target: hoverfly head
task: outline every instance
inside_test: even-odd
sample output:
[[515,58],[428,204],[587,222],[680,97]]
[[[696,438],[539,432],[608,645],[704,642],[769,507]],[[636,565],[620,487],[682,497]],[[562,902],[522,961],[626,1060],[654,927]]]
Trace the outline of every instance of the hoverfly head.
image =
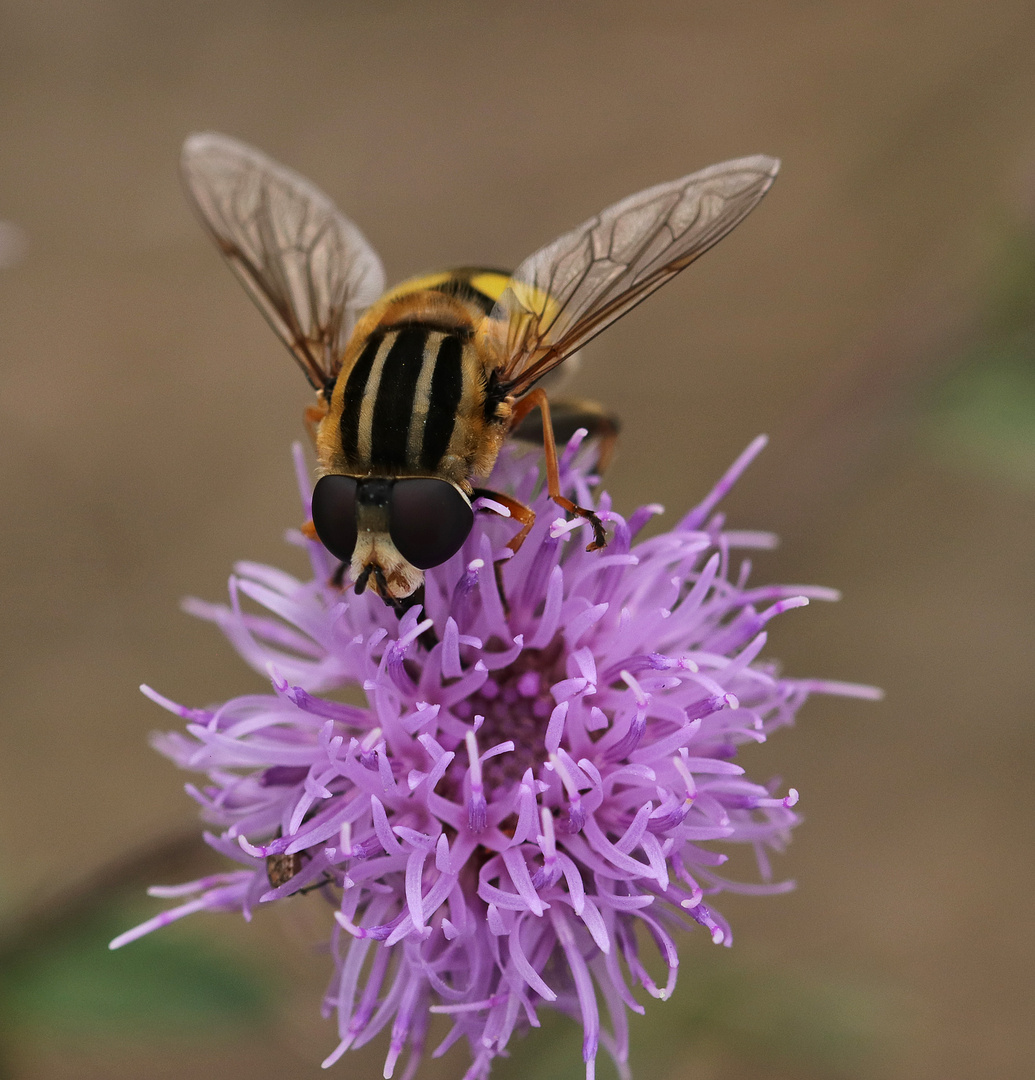
[[448,560],[461,548],[473,525],[473,511],[467,495],[451,481],[429,476],[395,478],[373,477],[359,478],[330,473],[319,480],[314,490],[312,503],[313,525],[321,541],[331,554],[350,564],[357,594],[370,586],[389,603],[411,596],[423,583],[423,572]]

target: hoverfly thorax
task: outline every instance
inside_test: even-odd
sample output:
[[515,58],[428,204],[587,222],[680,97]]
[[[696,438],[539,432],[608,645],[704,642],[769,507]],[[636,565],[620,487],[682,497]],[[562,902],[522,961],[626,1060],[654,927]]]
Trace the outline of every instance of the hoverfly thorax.
[[[524,424],[532,409],[539,409],[549,495],[558,506],[593,526],[592,551],[607,542],[600,517],[562,496],[550,407],[539,381],[728,233],[755,207],[775,179],[779,162],[761,155],[725,162],[629,196],[532,254],[512,273],[470,267],[412,279],[387,292],[381,261],[358,228],[307,180],[253,149],[223,135],[199,134],[186,141],[181,162],[190,198],[225,258],[300,366],[319,398],[306,415],[315,436],[320,477],[314,490],[311,535],[343,562],[336,583],[348,568],[358,592],[369,585],[391,604],[406,600],[420,588],[424,571],[456,555],[472,527],[476,479],[487,477],[509,432],[524,438]],[[583,426],[613,440],[616,420],[574,401],[563,408],[568,431]],[[493,506],[521,525],[507,546],[516,553],[536,518],[532,510],[503,493],[491,492]]]
[[492,465],[506,432],[504,397],[489,401],[491,361],[479,348],[478,325],[487,317],[480,305],[468,297],[425,286],[425,279],[416,279],[391,293],[359,322],[346,351],[329,406],[316,438],[320,470],[359,476],[435,475],[453,481],[470,494],[472,476],[483,475]]

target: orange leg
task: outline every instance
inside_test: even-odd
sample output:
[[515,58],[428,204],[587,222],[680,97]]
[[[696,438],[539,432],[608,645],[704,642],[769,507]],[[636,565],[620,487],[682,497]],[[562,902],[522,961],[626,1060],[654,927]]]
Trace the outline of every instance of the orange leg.
[[[550,405],[551,418],[555,441],[567,442],[579,427],[586,429],[590,438],[598,441],[598,457],[596,469],[600,474],[607,470],[615,449],[621,424],[615,415],[604,410],[600,404],[586,399],[562,399],[552,401]],[[530,423],[530,414],[526,414],[521,424],[511,428],[510,434],[517,439],[540,444],[543,438],[541,423]]]
[[536,514],[531,508],[511,497],[496,491],[476,487],[474,493],[476,497],[486,497],[504,506],[509,512],[512,518],[521,524],[522,528],[508,543],[507,547],[515,553],[519,550],[532,527],[536,518]]
[[[511,497],[497,491],[481,488],[474,488],[475,497],[486,497],[504,506],[509,512],[511,517],[523,526],[518,533],[508,542],[507,547],[515,553],[519,550],[533,525],[536,519],[536,514],[531,508]],[[502,559],[494,562],[494,571],[498,590],[505,612],[509,615],[510,609],[505,590],[502,574],[503,565],[508,560]],[[484,511],[496,512],[485,506]]]
[[316,445],[317,429],[329,410],[329,406],[323,396],[319,395],[317,404],[306,407],[303,414],[305,428],[314,446]]
[[543,441],[546,460],[547,488],[550,498],[567,512],[588,520],[593,527],[594,541],[586,547],[588,552],[605,547],[606,537],[602,523],[595,513],[574,503],[560,493],[559,468],[548,399],[542,388],[535,388],[519,400],[514,407],[511,422],[511,428],[516,426],[537,406],[540,410],[543,422]]

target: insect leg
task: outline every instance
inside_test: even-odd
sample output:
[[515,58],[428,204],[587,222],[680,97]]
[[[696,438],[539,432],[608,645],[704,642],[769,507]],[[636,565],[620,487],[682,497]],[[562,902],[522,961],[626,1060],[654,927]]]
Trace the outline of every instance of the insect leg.
[[593,527],[594,541],[586,547],[588,552],[605,547],[606,537],[602,523],[594,512],[577,505],[562,495],[560,489],[559,468],[549,403],[545,393],[540,387],[530,391],[515,404],[512,416],[511,428],[517,427],[534,408],[539,408],[542,418],[542,432],[545,455],[548,492],[552,500],[567,512],[588,520]]
[[317,890],[325,888],[326,886],[335,884],[335,879],[329,873],[325,872],[323,878],[298,890],[294,895],[303,896]]
[[510,512],[511,517],[522,525],[520,531],[508,542],[507,547],[514,552],[518,551],[526,538],[536,519],[536,514],[531,508],[511,497],[497,491],[481,488],[474,488],[475,497],[484,497],[502,505]]
[[[564,399],[550,403],[551,420],[555,442],[567,443],[579,428],[585,428],[589,436],[599,441],[597,468],[599,472],[604,472],[609,465],[614,452],[621,423],[616,415],[608,412],[599,403],[584,399]],[[531,412],[519,424],[512,427],[510,434],[520,440],[539,444],[543,438],[541,417],[533,416]]]
[[[530,507],[502,493],[487,489],[474,488],[475,497],[486,497],[502,505],[510,512],[510,516],[521,524],[523,528],[507,543],[507,548],[516,553],[523,543],[535,521],[537,515]],[[502,570],[506,560],[501,559],[494,562],[494,570],[497,587],[505,612],[509,615],[510,610],[503,581]]]
[[305,428],[314,446],[316,445],[318,427],[329,411],[329,405],[323,395],[319,395],[317,404],[306,407],[303,415]]

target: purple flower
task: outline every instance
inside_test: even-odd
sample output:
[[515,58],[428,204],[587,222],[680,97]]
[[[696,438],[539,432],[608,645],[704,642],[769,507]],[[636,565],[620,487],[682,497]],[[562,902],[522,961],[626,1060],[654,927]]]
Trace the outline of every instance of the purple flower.
[[[595,504],[613,536],[604,552],[585,552],[586,521],[566,521],[543,493],[537,457],[506,448],[490,482],[535,507],[537,521],[523,547],[502,567],[503,595],[493,568],[515,526],[494,513],[481,514],[462,551],[427,575],[425,604],[399,618],[374,595],[342,592],[327,583],[335,567],[321,545],[293,536],[308,548],[314,577],[305,583],[265,565],[239,564],[231,580],[229,608],[192,602],[189,610],[218,624],[247,663],[270,680],[273,692],[236,698],[215,709],[184,709],[145,687],[145,694],[188,722],[186,731],[157,736],[155,746],[182,767],[207,774],[207,784],[187,789],[220,832],[205,839],[244,868],[151,894],[186,901],[115,940],[114,948],[196,910],[234,910],[249,917],[255,905],[318,889],[335,905],[329,921],[334,969],[324,1011],[337,1014],[339,1042],[324,1066],[390,1027],[386,1077],[409,1046],[408,1078],[420,1061],[431,1013],[446,1013],[453,1026],[435,1054],[466,1037],[473,1057],[467,1080],[485,1077],[516,1031],[538,1026],[537,1009],[550,1005],[582,1021],[587,1078],[601,1042],[625,1073],[628,1010],[643,1012],[633,988],[664,1000],[674,989],[678,962],[674,931],[700,924],[717,944],[731,944],[731,930],[710,899],[723,890],[769,894],[792,887],[772,880],[768,852],[782,849],[796,821],[797,792],[750,781],[735,760],[739,747],[790,723],[811,692],[876,697],[868,687],[780,677],[774,663],[760,659],[772,616],[836,594],[827,589],[748,585],[749,563],[734,551],[772,546],[769,534],[728,530],[713,509],[763,445],[758,438],[700,505],[668,532],[633,542],[659,506],[646,506],[623,520],[603,493]],[[562,458],[562,485],[582,506],[592,506],[590,456],[575,436]],[[745,885],[724,878],[725,847],[751,844],[762,880]],[[647,930],[668,970],[664,985],[656,985],[639,957],[640,927]],[[362,707],[336,700],[345,687],[362,693]],[[305,464],[298,453],[299,480],[308,500]]]

